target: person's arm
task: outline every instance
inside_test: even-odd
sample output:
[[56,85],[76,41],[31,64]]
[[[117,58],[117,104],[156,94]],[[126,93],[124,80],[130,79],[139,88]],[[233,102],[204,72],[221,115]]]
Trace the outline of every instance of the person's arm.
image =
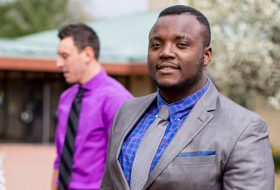
[[54,169],[52,180],[51,190],[57,190],[58,186],[58,185],[55,181],[55,180],[57,177],[59,172],[58,169]]
[[126,104],[126,101],[117,111],[114,117],[111,129],[110,128],[109,135],[108,148],[107,152],[105,168],[104,171],[100,188],[100,190],[113,190],[114,188],[112,177],[111,177],[109,169],[110,169],[110,158],[113,157],[113,159],[115,155],[110,155],[111,142],[113,137],[114,137],[114,133],[115,123],[117,119],[119,111],[120,111],[124,104]]
[[114,117],[116,113],[124,102],[129,99],[134,97],[132,95],[127,93],[128,94],[119,93],[115,92],[114,94],[109,94],[107,95],[103,109],[103,115],[104,115],[103,119],[107,132],[108,137],[109,135],[110,129],[112,125],[114,118]]
[[103,175],[101,184],[100,189],[101,190],[111,190],[115,189],[113,188],[113,184],[109,171],[109,165],[108,167],[109,159],[110,159],[109,156],[111,143],[111,139],[113,131],[113,125],[112,127],[109,134],[109,140],[107,154],[105,167]]
[[242,132],[237,141],[226,164],[224,172],[222,189],[225,190],[235,189],[258,190],[274,190],[275,182],[274,169],[274,165],[272,155],[271,146],[269,141],[267,127],[265,122],[260,116],[253,118],[244,131]]

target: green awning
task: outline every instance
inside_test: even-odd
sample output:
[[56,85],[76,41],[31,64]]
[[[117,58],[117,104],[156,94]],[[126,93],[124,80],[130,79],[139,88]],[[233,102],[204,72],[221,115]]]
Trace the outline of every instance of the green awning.
[[[148,42],[148,36],[150,31],[158,16],[159,12],[149,12],[147,13],[138,14],[121,18],[98,21],[87,23],[90,26],[96,31],[100,39],[101,44],[100,57],[100,61],[123,62],[146,61]],[[33,56],[54,59],[57,57],[56,50],[59,40],[57,36],[59,30],[56,29],[33,34],[22,37],[10,39],[4,38],[0,38],[0,56],[7,56],[26,57]]]

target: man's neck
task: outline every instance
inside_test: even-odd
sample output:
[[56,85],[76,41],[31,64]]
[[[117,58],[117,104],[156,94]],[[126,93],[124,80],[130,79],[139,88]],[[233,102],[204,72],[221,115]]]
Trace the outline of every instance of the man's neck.
[[102,68],[100,63],[99,62],[95,62],[90,64],[89,63],[87,70],[86,68],[86,73],[85,71],[83,79],[79,82],[81,85],[86,83],[87,82],[100,72],[101,68]]
[[176,102],[198,91],[203,88],[207,81],[207,77],[204,77],[206,78],[200,81],[200,82],[193,85],[192,86],[188,86],[176,88],[171,88],[159,89],[159,92],[163,100],[169,104]]

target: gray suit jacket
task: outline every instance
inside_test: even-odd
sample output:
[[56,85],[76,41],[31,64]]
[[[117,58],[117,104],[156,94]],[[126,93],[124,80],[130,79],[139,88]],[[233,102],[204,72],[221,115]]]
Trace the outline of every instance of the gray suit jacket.
[[[224,190],[233,189],[264,190],[274,190],[274,167],[268,133],[265,121],[257,114],[242,107],[220,94],[211,82],[208,89],[198,101],[189,114],[162,155],[155,168],[148,178],[148,179],[143,189],[156,190]],[[125,102],[116,114],[110,133],[110,137],[106,165],[101,186],[101,190],[110,189],[126,190],[130,189],[124,175],[118,159],[123,141],[127,135],[156,98],[156,93],[144,97],[131,99]]]

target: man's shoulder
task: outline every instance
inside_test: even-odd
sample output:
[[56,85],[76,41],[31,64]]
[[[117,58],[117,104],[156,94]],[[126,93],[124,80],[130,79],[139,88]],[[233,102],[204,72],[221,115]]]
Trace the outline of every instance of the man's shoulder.
[[157,93],[153,93],[145,96],[132,98],[125,101],[121,106],[118,111],[118,114],[115,114],[119,116],[120,115],[127,114],[131,115],[136,114],[140,112],[142,112],[148,108],[148,107],[152,105],[153,101],[156,99]]
[[117,125],[124,126],[124,124],[130,123],[137,118],[144,114],[145,112],[149,107],[149,106],[153,105],[153,101],[156,99],[157,93],[155,93],[141,97],[138,97],[126,100],[122,105],[117,112],[115,116],[115,121],[114,125]]
[[217,108],[220,112],[219,113],[226,117],[231,117],[235,119],[236,120],[244,121],[245,122],[247,120],[252,120],[255,118],[257,118],[264,121],[264,120],[260,115],[255,112],[244,107],[236,103],[232,100],[228,98],[220,93],[219,92],[217,104]]
[[71,86],[65,90],[61,93],[60,98],[61,99],[68,98],[66,97],[70,96],[74,95],[74,97],[77,91],[76,89],[78,88],[78,84],[75,84]]
[[258,114],[248,109],[243,107],[232,100],[225,96],[217,90],[214,84],[213,84],[210,79],[210,83],[208,88],[205,93],[204,93],[200,99],[202,103],[206,110],[211,111],[215,110],[215,116],[219,116],[219,118],[227,118],[227,119],[231,118],[238,119],[246,117],[246,118],[259,117],[260,117]]
[[123,106],[139,105],[147,105],[151,104],[152,101],[156,98],[157,94],[156,92],[145,96],[139,97],[135,97],[127,100],[124,104],[126,104]]
[[114,95],[121,94],[130,94],[130,92],[118,81],[110,76],[106,75],[107,76],[103,78],[102,83],[98,86],[98,90],[107,94],[107,95],[111,95],[107,92],[114,93]]

